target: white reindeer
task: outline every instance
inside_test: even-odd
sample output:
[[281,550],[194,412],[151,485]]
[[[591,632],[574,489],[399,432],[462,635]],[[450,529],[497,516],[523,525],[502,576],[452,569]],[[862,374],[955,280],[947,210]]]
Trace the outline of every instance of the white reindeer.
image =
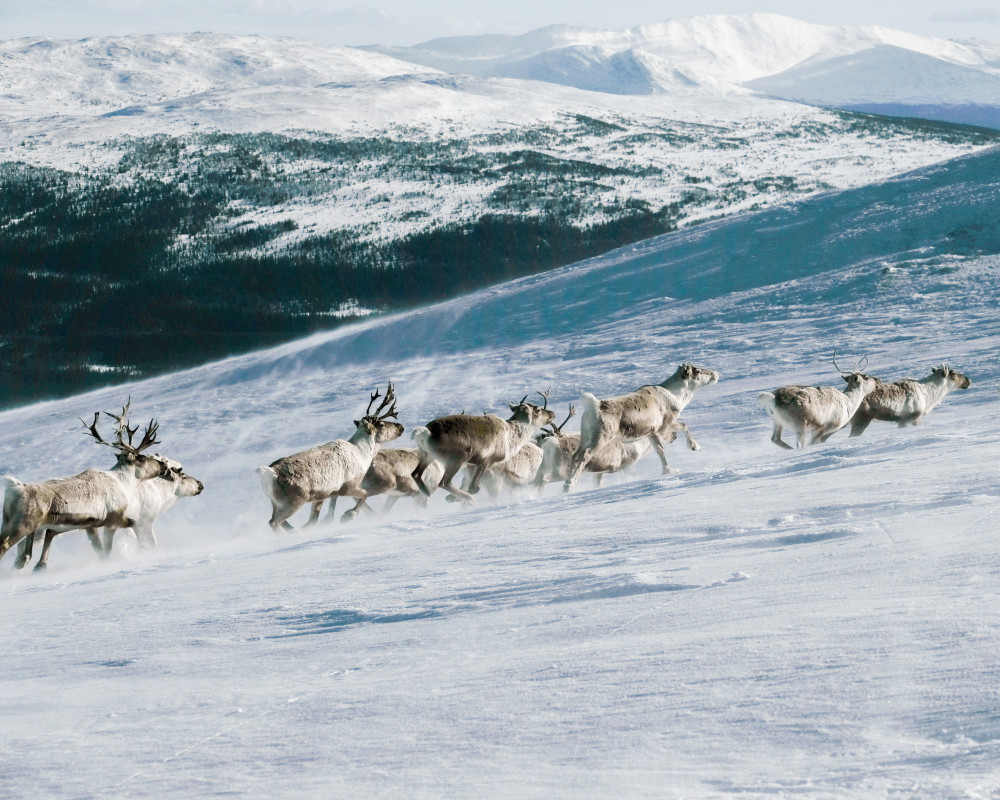
[[[432,461],[438,460],[443,464],[444,472],[440,485],[450,493],[467,502],[474,502],[473,495],[478,492],[483,473],[491,467],[507,461],[529,440],[535,429],[551,422],[554,417],[552,410],[526,402],[527,394],[520,403],[510,405],[512,415],[507,421],[493,414],[483,415],[458,414],[438,418],[414,430],[413,435],[421,451],[420,463],[412,475],[424,492],[429,495],[429,488],[423,478]],[[452,479],[466,463],[475,468],[467,491],[453,486]]]
[[96,429],[101,412],[95,413],[94,421],[86,429],[99,443],[115,448],[117,454],[115,467],[110,470],[87,470],[75,476],[47,481],[43,483],[25,484],[10,476],[5,478],[4,513],[0,537],[0,558],[12,547],[25,541],[15,565],[20,570],[30,561],[34,534],[45,532],[44,545],[36,570],[45,569],[52,541],[57,534],[76,529],[85,529],[91,544],[97,552],[103,554],[103,548],[97,532],[100,527],[113,529],[135,525],[135,519],[129,515],[129,507],[134,507],[136,490],[140,483],[162,476],[167,470],[166,462],[155,456],[141,453],[157,442],[155,438],[158,426],[154,420],[150,422],[140,443],[133,446],[133,436],[138,428],[130,429],[123,422],[127,414],[128,403],[119,419],[116,442],[106,442]]
[[[331,499],[328,520],[333,518],[337,496],[348,496],[363,499],[367,496],[361,484],[381,444],[399,437],[403,431],[403,425],[388,420],[396,415],[394,390],[391,382],[381,405],[372,414],[371,405],[381,396],[377,390],[372,396],[364,417],[355,421],[356,431],[349,440],[340,439],[277,460],[268,466],[257,468],[263,490],[272,503],[272,515],[269,523],[274,530],[295,530],[286,520],[307,502],[312,504],[311,515],[305,527],[316,524],[324,501]],[[381,413],[388,406],[388,411]]]
[[[388,495],[382,513],[388,512],[400,498],[406,496],[413,497],[420,505],[427,507],[428,500],[411,475],[419,465],[420,451],[416,448],[379,449],[375,456],[360,486],[367,494],[365,499],[359,499],[355,507],[342,514],[342,521],[346,522],[354,518],[363,510],[374,514],[366,499],[380,495]],[[435,462],[428,469],[424,476],[426,484],[432,490],[438,486],[443,470],[439,463]]]
[[[602,400],[589,393],[583,393],[584,412],[582,417],[580,445],[574,455],[571,471],[564,485],[564,491],[571,491],[589,462],[599,450],[614,441],[635,441],[647,437],[659,456],[664,474],[671,473],[663,448],[670,440],[670,432],[682,410],[686,407],[698,389],[716,383],[719,379],[719,372],[699,367],[688,362],[680,365],[673,375],[658,385],[646,385],[629,394]],[[692,450],[701,449],[689,436]]]
[[[861,366],[855,365],[853,372],[841,374],[847,385],[843,392],[833,387],[788,385],[759,395],[757,400],[773,418],[773,431],[771,439],[776,445],[785,449],[793,449],[780,438],[784,427],[791,427],[795,432],[798,447],[825,442],[834,433],[848,424],[866,395],[877,387],[880,381],[861,372],[867,362],[865,358]],[[834,353],[834,366],[840,370],[836,363]]]
[[[135,491],[135,505],[129,507],[128,512],[134,523],[131,527],[140,546],[144,549],[155,549],[157,544],[154,528],[155,520],[169,509],[179,498],[198,496],[205,488],[201,481],[185,473],[181,463],[157,454],[167,464],[168,470],[164,475],[150,480],[141,482]],[[103,547],[105,555],[111,554],[115,529],[106,529],[103,533]]]
[[851,420],[851,437],[860,436],[874,419],[895,422],[900,428],[918,424],[921,418],[932,411],[952,389],[967,390],[972,383],[968,377],[944,365],[933,368],[929,376],[920,380],[906,379],[888,384],[882,383],[865,396]]

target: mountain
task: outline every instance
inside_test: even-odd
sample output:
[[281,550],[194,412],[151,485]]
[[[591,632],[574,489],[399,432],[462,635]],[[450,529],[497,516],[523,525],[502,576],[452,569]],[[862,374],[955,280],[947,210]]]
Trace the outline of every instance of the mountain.
[[1000,128],[1000,75],[952,63],[899,47],[884,45],[849,55],[827,58],[812,59],[787,71],[748,82],[747,86],[771,96],[819,106],[842,108],[886,114],[948,120]]
[[[990,149],[871,185],[690,227],[547,273],[175,374],[0,413],[0,473],[35,481],[107,463],[76,419],[132,400],[133,415],[160,421],[161,449],[206,483],[204,495],[179,501],[159,525],[160,550],[137,554],[123,535],[110,561],[98,562],[78,532],[56,537],[47,574],[15,573],[0,561],[5,676],[3,781],[10,796],[397,796],[656,796],[668,789],[682,796],[860,798],[914,792],[933,797],[984,796],[994,790],[1000,741],[995,702],[998,477],[996,472],[1000,262],[1000,151]],[[503,410],[507,402],[546,387],[560,413],[585,390],[607,397],[665,377],[686,359],[720,370],[720,382],[697,393],[683,414],[702,450],[668,449],[676,474],[663,476],[654,457],[603,488],[510,497],[465,510],[435,495],[425,511],[402,500],[390,515],[275,537],[253,468],[282,455],[350,433],[373,388],[395,380],[401,422],[410,429],[443,412]],[[839,433],[822,446],[783,452],[769,442],[771,425],[755,396],[782,384],[842,384],[830,360],[835,347],[840,363],[868,356],[870,373],[894,380],[946,361],[973,380],[914,429],[875,423],[860,440]],[[36,769],[47,753],[59,769]]]
[[[60,395],[253,350],[372,315],[398,311],[567,264],[655,235],[745,210],[774,206],[821,191],[857,186],[993,144],[999,135],[986,130],[827,111],[753,95],[705,88],[711,60],[699,42],[733,39],[729,61],[751,76],[766,64],[753,47],[736,48],[740,36],[777,35],[788,20],[754,17],[740,23],[712,17],[695,28],[685,64],[671,73],[683,90],[675,94],[615,94],[629,80],[640,91],[650,69],[662,76],[668,48],[621,51],[620,58],[590,60],[565,52],[560,68],[571,74],[585,68],[597,92],[533,80],[454,75],[363,50],[274,38],[211,35],[102,37],[80,41],[16,40],[0,45],[0,407]],[[546,47],[555,41],[610,48],[618,36],[551,29],[520,39],[520,70],[553,69],[562,56]],[[498,53],[511,50],[508,39],[486,42]],[[642,34],[653,42],[656,26]]]
[[[710,15],[668,21],[617,31],[607,31],[561,26],[545,28],[519,36],[473,36],[438,39],[411,47],[374,47],[364,48],[448,72],[497,77],[525,77],[526,64],[537,63],[533,79],[586,88],[586,81],[569,71],[546,71],[541,64],[578,54],[590,56],[581,62],[583,75],[592,65],[626,57],[646,60],[646,75],[650,88],[673,92],[686,85],[703,89],[732,91],[747,82],[784,72],[806,61],[850,55],[881,46],[893,46],[932,57],[937,60],[977,68],[986,66],[976,46],[874,26],[838,27],[818,25],[774,14],[733,15]],[[627,82],[616,89],[620,93],[631,93]]]

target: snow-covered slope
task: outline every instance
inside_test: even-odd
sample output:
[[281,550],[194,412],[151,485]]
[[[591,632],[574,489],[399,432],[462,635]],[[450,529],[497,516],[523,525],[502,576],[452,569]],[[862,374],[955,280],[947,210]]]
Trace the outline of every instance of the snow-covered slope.
[[[862,189],[821,195],[803,204],[701,225],[558,271],[431,307],[160,379],[0,414],[0,470],[32,481],[102,462],[79,432],[78,416],[119,405],[130,392],[136,413],[160,419],[162,447],[206,483],[205,495],[179,503],[161,523],[161,551],[142,557],[126,551],[99,565],[78,533],[57,538],[48,574],[13,574],[8,555],[0,566],[5,676],[0,693],[4,748],[0,777],[9,796],[333,796],[758,797],[989,796],[999,789],[1000,726],[996,718],[1000,488],[996,471],[1000,264],[1000,152],[989,151]],[[560,409],[586,389],[606,396],[664,377],[686,358],[720,370],[723,380],[699,393],[684,414],[703,451],[670,450],[678,475],[662,477],[652,459],[631,478],[608,487],[459,509],[436,497],[425,513],[400,503],[393,516],[274,538],[253,468],[280,455],[348,433],[372,387],[396,380],[401,421],[410,428],[444,411],[498,409],[529,391],[550,387]],[[871,373],[895,379],[945,360],[974,380],[914,430],[874,425],[864,437],[787,453],[774,447],[756,393],[783,383],[839,383],[829,360],[834,347],[846,358],[869,355]]]

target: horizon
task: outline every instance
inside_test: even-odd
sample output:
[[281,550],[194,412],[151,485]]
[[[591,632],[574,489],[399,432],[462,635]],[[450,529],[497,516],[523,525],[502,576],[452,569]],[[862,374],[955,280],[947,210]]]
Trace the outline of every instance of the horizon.
[[229,0],[207,5],[178,0],[157,4],[140,0],[125,7],[113,0],[92,0],[71,4],[61,0],[44,0],[28,8],[11,0],[0,0],[0,41],[27,38],[80,39],[103,36],[178,34],[200,32],[217,34],[279,36],[346,46],[374,45],[409,46],[439,38],[490,34],[519,35],[555,24],[611,31],[687,18],[720,15],[778,14],[818,25],[853,27],[875,25],[943,39],[1000,39],[1000,9],[955,8],[939,0],[924,0],[920,3],[844,4],[832,8],[816,3],[805,4],[779,0],[751,5],[743,0],[715,0],[709,4],[685,1],[672,3],[668,14],[650,0],[626,0],[613,8],[597,3],[549,3],[543,7],[519,0],[497,7],[480,4],[460,4],[445,0],[425,0],[417,4],[388,0],[373,4],[347,6],[317,3],[312,0]]

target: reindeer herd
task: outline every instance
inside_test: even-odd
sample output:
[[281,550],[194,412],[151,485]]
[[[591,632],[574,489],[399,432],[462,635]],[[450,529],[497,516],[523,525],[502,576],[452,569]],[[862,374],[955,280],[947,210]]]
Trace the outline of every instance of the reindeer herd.
[[[684,362],[668,379],[607,400],[583,392],[580,433],[565,433],[563,428],[576,412],[574,405],[559,426],[548,404],[549,392],[539,392],[543,405],[527,402],[527,395],[510,407],[510,418],[462,413],[439,417],[411,431],[416,448],[381,448],[383,444],[400,438],[404,429],[397,419],[395,388],[390,383],[383,397],[377,389],[350,439],[340,439],[279,459],[257,470],[263,492],[271,502],[270,525],[275,532],[295,530],[287,520],[307,503],[312,507],[307,526],[318,523],[324,503],[329,502],[326,521],[333,521],[338,497],[355,498],[355,505],[341,516],[345,522],[370,509],[368,498],[386,494],[385,511],[405,495],[424,505],[437,488],[448,492],[447,500],[471,503],[482,486],[495,499],[504,488],[533,487],[540,491],[547,483],[561,481],[567,493],[573,489],[584,471],[592,473],[598,486],[604,475],[624,471],[655,449],[665,474],[671,473],[664,450],[682,431],[691,450],[701,449],[679,416],[698,390],[719,381],[718,372]],[[45,569],[52,540],[61,533],[82,528],[99,555],[109,555],[117,529],[132,529],[141,548],[155,548],[154,521],[179,498],[200,495],[204,484],[184,472],[181,464],[161,454],[144,452],[157,443],[158,424],[151,419],[137,445],[133,440],[139,428],[129,426],[130,398],[119,414],[103,413],[114,420],[115,439],[109,442],[99,433],[100,411],[89,424],[82,420],[87,435],[116,452],[116,464],[109,470],[89,469],[75,476],[30,484],[5,476],[0,557],[17,545],[16,569],[29,564],[36,535],[45,540],[35,570]],[[873,420],[896,422],[901,427],[915,425],[954,389],[968,389],[971,380],[943,364],[925,378],[885,383],[864,373],[867,358],[845,373],[834,356],[834,364],[847,384],[843,391],[829,386],[784,386],[757,397],[773,420],[772,442],[783,448],[792,449],[781,437],[785,427],[795,432],[797,447],[821,443],[850,423],[852,437],[861,435]],[[462,486],[453,483],[464,468]]]

